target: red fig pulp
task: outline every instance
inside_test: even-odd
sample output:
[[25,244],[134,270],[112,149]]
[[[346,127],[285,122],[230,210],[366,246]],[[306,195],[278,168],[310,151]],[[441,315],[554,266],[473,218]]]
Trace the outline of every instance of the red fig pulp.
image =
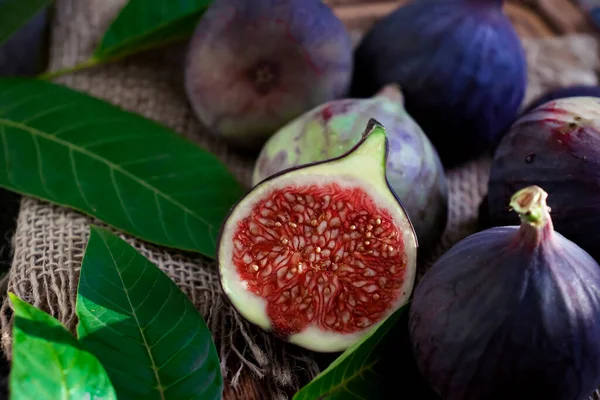
[[438,260],[426,274],[416,288],[410,313],[409,329],[412,346],[421,373],[444,400],[542,399],[571,400],[585,400],[600,384],[600,267],[589,254],[554,230],[546,202],[547,193],[535,185],[519,190],[512,198],[510,205],[521,217],[521,226],[496,227],[472,235],[457,244]]
[[416,261],[416,236],[404,209],[387,182],[385,175],[387,140],[383,127],[372,121],[360,142],[347,153],[336,159],[305,165],[276,174],[258,184],[235,206],[223,227],[219,245],[218,261],[223,289],[238,311],[250,321],[291,342],[312,350],[327,352],[344,350],[405,303],[412,292]]

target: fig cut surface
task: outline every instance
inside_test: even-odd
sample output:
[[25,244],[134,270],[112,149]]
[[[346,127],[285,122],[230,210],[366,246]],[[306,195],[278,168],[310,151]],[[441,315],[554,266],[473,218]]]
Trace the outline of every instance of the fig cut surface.
[[222,228],[219,242],[218,263],[223,290],[239,313],[249,321],[295,344],[314,351],[333,352],[344,351],[409,300],[414,284],[417,250],[417,240],[411,223],[403,207],[389,186],[385,176],[385,163],[387,155],[387,140],[384,127],[371,119],[360,142],[350,151],[338,158],[285,170],[258,184],[234,207]]

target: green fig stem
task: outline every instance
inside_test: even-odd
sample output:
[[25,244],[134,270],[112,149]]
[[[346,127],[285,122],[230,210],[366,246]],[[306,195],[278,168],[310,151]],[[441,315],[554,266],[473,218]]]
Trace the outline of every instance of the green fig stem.
[[543,243],[551,238],[554,230],[552,221],[549,213],[551,209],[546,205],[546,200],[548,195],[543,189],[538,186],[533,185],[522,189],[516,192],[512,197],[510,203],[510,207],[519,214],[521,221],[519,232],[515,237],[515,241],[529,250],[534,250]]
[[541,187],[534,185],[522,189],[516,192],[512,197],[510,203],[510,207],[518,213],[522,222],[538,227],[546,225],[549,220],[549,208],[546,203],[546,200],[548,195]]

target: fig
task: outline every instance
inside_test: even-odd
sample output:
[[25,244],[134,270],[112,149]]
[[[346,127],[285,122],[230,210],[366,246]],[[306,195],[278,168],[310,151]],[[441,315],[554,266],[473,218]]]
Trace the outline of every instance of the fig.
[[284,124],[306,111],[322,103],[345,95],[349,88],[353,66],[351,38],[342,23],[328,6],[317,0],[280,0],[276,2],[265,0],[214,0],[201,19],[189,44],[185,72],[185,88],[190,105],[201,122],[214,134],[222,138],[232,147],[249,151],[258,151],[266,139]]
[[510,203],[521,219],[520,226],[494,227],[474,234],[456,244],[427,271],[415,289],[409,317],[409,337],[419,370],[435,391],[445,400],[504,400],[509,399],[584,400],[600,385],[600,266],[589,254],[555,230],[546,203],[548,194],[538,186],[529,186],[515,193]]
[[387,85],[373,97],[368,99],[341,99],[328,102],[309,111],[287,124],[269,139],[262,149],[256,162],[253,174],[253,184],[257,184],[269,176],[284,169],[340,156],[361,140],[362,128],[372,116],[385,127],[390,146],[386,169],[386,174],[392,188],[401,200],[415,229],[422,254],[432,247],[440,237],[446,225],[448,196],[446,179],[438,154],[420,128],[404,109],[401,90],[396,84]]
[[573,85],[554,89],[544,93],[530,102],[523,112],[523,114],[527,113],[535,108],[552,100],[570,97],[600,97],[600,86],[580,85]]
[[326,353],[345,350],[370,331],[408,301],[415,280],[417,241],[411,222],[400,201],[390,187],[385,172],[388,142],[384,126],[371,118],[358,143],[346,153],[336,158],[292,168],[273,175],[256,185],[232,209],[221,229],[217,255],[221,286],[234,308],[250,322],[284,340],[310,350]]
[[517,116],[524,97],[527,77],[526,61],[522,45],[511,23],[502,10],[502,0],[418,0],[402,6],[373,25],[355,51],[355,65],[350,95],[360,97],[369,97],[387,83],[398,83],[403,89],[407,111],[423,129],[433,143],[446,167],[456,166],[493,148]]
[[569,97],[547,102],[518,119],[500,143],[493,157],[488,184],[488,210],[490,221],[493,226],[513,224],[517,221],[508,208],[510,194],[526,186],[535,185],[543,187],[549,194],[549,205],[553,211],[553,219],[556,230],[580,246],[600,262],[600,99],[592,97]]

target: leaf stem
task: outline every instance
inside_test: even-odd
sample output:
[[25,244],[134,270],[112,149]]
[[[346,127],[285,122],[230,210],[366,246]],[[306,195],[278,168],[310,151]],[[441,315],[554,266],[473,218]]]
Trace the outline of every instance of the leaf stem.
[[106,62],[109,60],[100,60],[93,57],[89,59],[73,66],[60,69],[52,71],[48,71],[37,76],[38,79],[45,80],[50,80],[61,76],[66,74],[75,72],[96,66],[104,62]]

